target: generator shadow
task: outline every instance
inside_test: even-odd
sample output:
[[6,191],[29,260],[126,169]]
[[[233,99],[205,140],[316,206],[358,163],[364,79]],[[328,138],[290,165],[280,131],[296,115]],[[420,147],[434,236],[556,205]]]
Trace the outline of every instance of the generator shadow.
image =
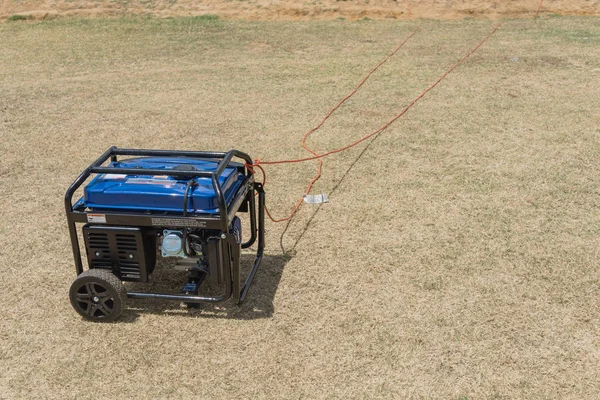
[[[147,299],[141,300],[127,299],[122,315],[118,322],[134,322],[142,314],[177,315],[182,317],[203,318],[216,318],[242,320],[250,320],[266,318],[271,318],[274,312],[274,299],[285,265],[290,258],[279,255],[270,255],[264,254],[260,267],[255,276],[245,301],[242,306],[238,306],[231,299],[221,304],[200,304],[195,308],[189,307],[179,302]],[[144,284],[136,283],[126,283],[126,291],[132,291],[179,294],[187,279],[187,273],[174,270],[171,263],[158,264],[152,275],[152,281]],[[248,274],[254,261],[255,255],[251,254],[242,254],[240,259],[241,273],[244,280]],[[213,287],[206,281],[201,287],[200,293],[204,295],[217,295],[221,292],[218,287]]]

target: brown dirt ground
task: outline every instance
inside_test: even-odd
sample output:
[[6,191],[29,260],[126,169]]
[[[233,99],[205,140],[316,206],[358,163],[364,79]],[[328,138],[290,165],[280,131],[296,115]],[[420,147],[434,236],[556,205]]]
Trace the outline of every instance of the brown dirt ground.
[[[193,311],[166,302],[130,302],[119,324],[86,324],[72,310],[66,295],[74,274],[62,202],[64,192],[77,174],[107,146],[225,150],[236,147],[264,160],[302,156],[298,138],[416,25],[411,21],[252,22],[203,20],[196,18],[70,19],[31,23],[7,22],[0,29],[0,398],[209,398],[284,398],[595,399],[600,391],[600,210],[600,127],[600,25],[595,17],[543,17],[536,20],[509,20],[478,52],[375,141],[355,164],[362,147],[330,157],[315,192],[330,193],[330,202],[319,209],[307,205],[289,227],[268,223],[267,259],[242,309],[230,304]],[[400,109],[490,30],[490,20],[426,21],[418,34],[310,141],[318,149],[332,149],[375,128]],[[314,164],[269,168],[268,203],[278,216],[288,210],[314,172]],[[149,288],[178,291],[183,277],[161,263]],[[281,255],[280,237],[289,256]]]
[[[226,19],[259,20],[329,20],[338,18],[357,19],[367,18],[378,19],[458,19],[468,17],[481,17],[488,18],[533,16],[541,3],[537,0],[386,0],[226,0],[207,0],[203,1],[181,0],[109,0],[99,1],[77,0],[62,1],[52,0],[5,0],[0,3],[0,19],[17,14],[23,14],[42,19],[59,16],[72,15],[96,16],[142,14],[166,17],[214,14]],[[541,14],[584,15],[600,15],[600,0],[545,0],[540,10]]]

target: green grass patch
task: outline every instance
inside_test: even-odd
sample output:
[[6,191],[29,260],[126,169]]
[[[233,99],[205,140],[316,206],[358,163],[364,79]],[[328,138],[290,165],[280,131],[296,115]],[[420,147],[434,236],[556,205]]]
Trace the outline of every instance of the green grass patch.
[[33,19],[33,17],[29,15],[24,15],[16,14],[7,18],[7,21],[20,21],[29,20]]
[[219,19],[219,16],[214,14],[206,14],[202,15],[196,16],[189,18],[193,20],[204,21],[215,21]]

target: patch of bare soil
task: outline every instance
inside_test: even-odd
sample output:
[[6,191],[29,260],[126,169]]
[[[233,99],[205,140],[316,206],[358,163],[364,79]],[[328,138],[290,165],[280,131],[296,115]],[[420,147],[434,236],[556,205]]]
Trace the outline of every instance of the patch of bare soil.
[[166,0],[146,1],[142,0],[120,1],[88,1],[84,0],[62,1],[41,0],[27,1],[8,0],[0,3],[0,19],[8,18],[14,15],[27,15],[37,19],[76,15],[87,16],[152,15],[162,17],[191,16],[213,14],[226,19],[257,20],[307,20],[311,19],[328,20],[339,18],[354,19],[368,18],[377,19],[459,19],[469,17],[489,18],[531,16],[538,11],[542,14],[583,15],[600,15],[600,0],[502,0],[495,1],[483,0],[329,0],[209,0],[202,1],[184,0]]

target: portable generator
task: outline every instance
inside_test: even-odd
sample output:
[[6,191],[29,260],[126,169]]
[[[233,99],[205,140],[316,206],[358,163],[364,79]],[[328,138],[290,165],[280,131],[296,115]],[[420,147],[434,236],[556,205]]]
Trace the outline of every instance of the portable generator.
[[[253,160],[245,153],[235,150],[226,153],[216,152],[127,149],[111,147],[80,174],[67,190],[65,197],[65,206],[77,276],[70,288],[69,296],[73,308],[86,319],[94,321],[114,321],[121,313],[125,297],[136,299],[163,299],[183,302],[191,306],[201,303],[220,303],[232,297],[237,304],[243,303],[263,257],[264,243],[264,213],[265,195],[261,183],[255,182],[253,172],[248,166]],[[125,292],[122,282],[148,282],[159,257],[177,260],[175,265],[188,272],[187,281],[179,293]],[[240,250],[251,247],[256,241],[257,245],[255,260],[245,279],[240,276]],[[201,285],[206,278],[221,291],[219,296],[204,296],[199,294]],[[248,212],[250,234],[245,242],[242,237],[242,225],[237,213]],[[84,271],[79,242],[78,224],[84,224],[81,229],[89,267]],[[73,195],[88,179],[81,198],[73,204]],[[244,162],[233,162],[234,157]]]

